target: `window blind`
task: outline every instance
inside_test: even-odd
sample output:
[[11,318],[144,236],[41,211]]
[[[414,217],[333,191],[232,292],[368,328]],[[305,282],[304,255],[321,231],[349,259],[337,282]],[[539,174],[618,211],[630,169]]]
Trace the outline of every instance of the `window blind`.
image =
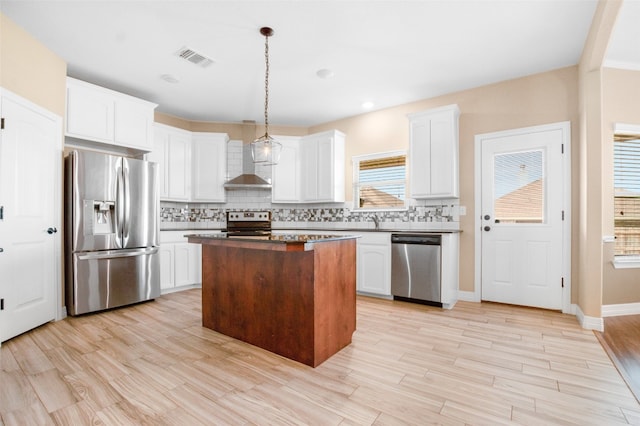
[[616,239],[614,251],[616,255],[640,255],[640,140],[637,135],[633,136],[625,135],[616,135],[614,139],[614,228]]
[[359,208],[373,209],[396,208],[401,208],[405,206],[406,179],[406,155],[382,157],[377,158],[357,161],[357,181],[355,185],[355,190]]

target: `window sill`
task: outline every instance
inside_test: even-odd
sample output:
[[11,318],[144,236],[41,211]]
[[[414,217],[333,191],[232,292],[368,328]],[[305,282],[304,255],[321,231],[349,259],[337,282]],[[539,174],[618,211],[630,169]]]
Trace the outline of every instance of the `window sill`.
[[621,269],[640,268],[640,256],[616,256],[612,262],[615,269]]

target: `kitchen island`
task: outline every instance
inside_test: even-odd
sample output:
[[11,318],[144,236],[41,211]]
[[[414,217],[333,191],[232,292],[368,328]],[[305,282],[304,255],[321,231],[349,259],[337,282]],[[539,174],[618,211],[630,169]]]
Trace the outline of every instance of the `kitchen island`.
[[313,367],[317,366],[350,343],[355,330],[356,258],[356,236],[274,234],[260,237],[229,236],[225,234],[201,235],[188,235],[188,242],[202,244],[202,304],[203,326]]

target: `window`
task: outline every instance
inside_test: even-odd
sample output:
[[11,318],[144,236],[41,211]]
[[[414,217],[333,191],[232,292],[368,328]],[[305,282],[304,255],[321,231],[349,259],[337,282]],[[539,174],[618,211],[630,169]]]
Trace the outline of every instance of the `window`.
[[640,256],[640,135],[633,135],[615,134],[614,139],[614,212],[615,246],[614,255],[619,256],[626,256],[631,255]]
[[542,150],[522,151],[513,153],[497,154],[494,158],[494,214],[496,223],[516,223],[520,224],[545,223],[544,211],[545,189],[543,172],[544,168],[544,155]]
[[402,151],[391,152],[353,157],[354,183],[354,204],[356,209],[400,209],[405,208],[406,190],[406,152]]

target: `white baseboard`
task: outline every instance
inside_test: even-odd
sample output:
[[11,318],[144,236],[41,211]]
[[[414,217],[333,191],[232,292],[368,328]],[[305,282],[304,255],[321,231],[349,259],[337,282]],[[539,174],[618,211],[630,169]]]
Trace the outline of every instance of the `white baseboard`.
[[640,303],[628,303],[624,304],[620,304],[602,305],[602,317],[607,317],[627,315],[633,315],[640,314]]
[[458,300],[460,301],[475,302],[481,302],[479,294],[476,294],[476,292],[470,291],[460,291],[459,289],[458,294]]
[[601,318],[586,316],[584,314],[578,305],[575,305],[576,315],[580,325],[585,329],[600,331],[604,331],[604,323],[603,318]]
[[200,283],[195,283],[197,284],[168,288],[164,289],[161,289],[161,295],[168,294],[181,291],[198,288],[202,288]]

